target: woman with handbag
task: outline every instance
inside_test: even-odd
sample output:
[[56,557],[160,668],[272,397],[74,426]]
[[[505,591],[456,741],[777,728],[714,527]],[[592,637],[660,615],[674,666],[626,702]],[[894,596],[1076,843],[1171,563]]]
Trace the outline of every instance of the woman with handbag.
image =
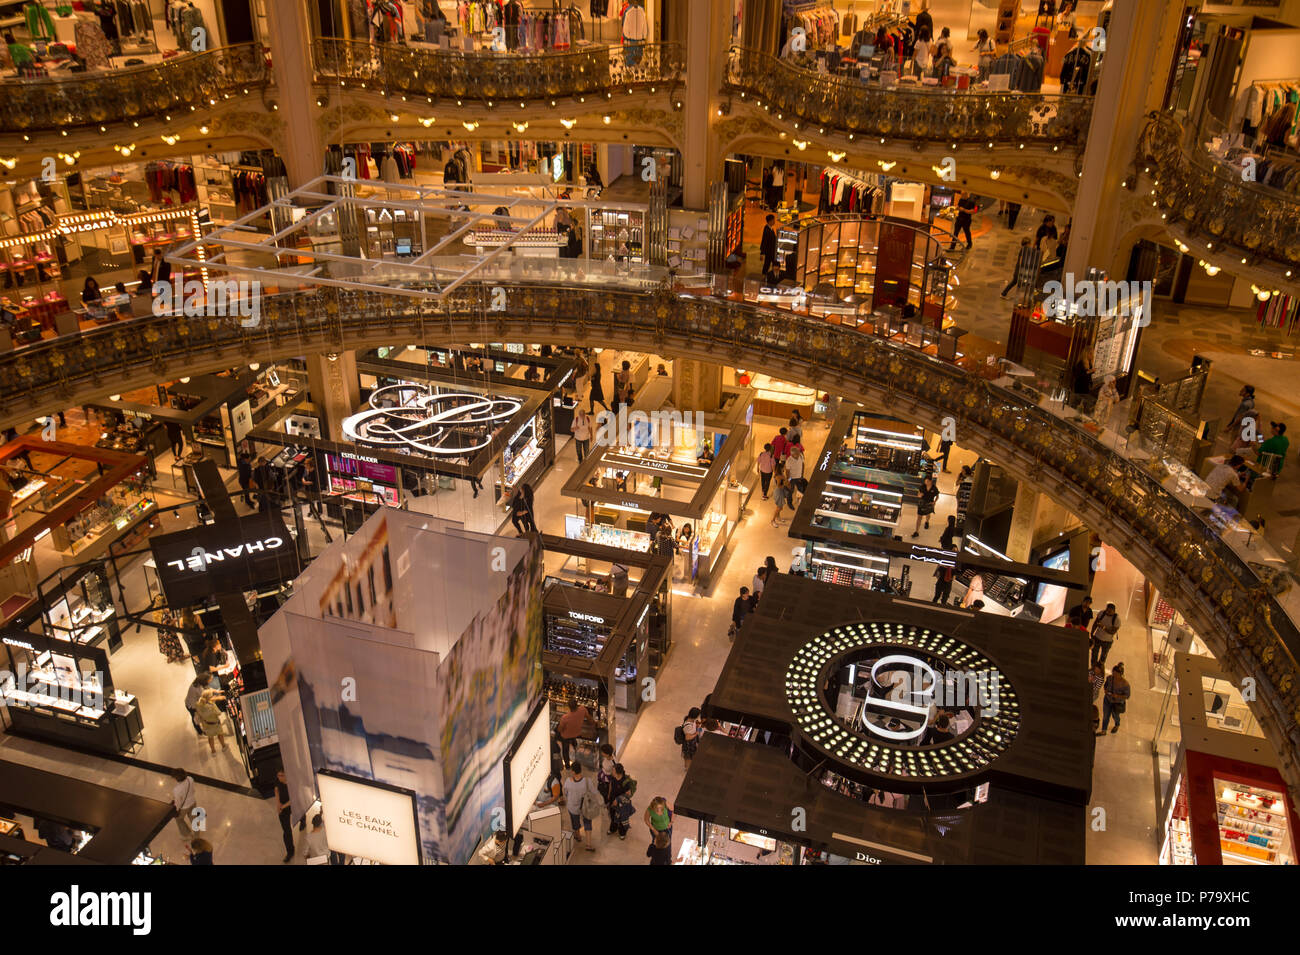
[[218,703],[224,704],[226,700],[225,696],[212,689],[204,690],[195,708],[200,728],[207,740],[212,753],[216,752],[216,743],[219,739],[222,750],[227,749],[226,736],[221,710]]
[[643,817],[648,828],[652,844],[658,833],[666,833],[671,841],[673,812],[665,797],[657,796],[652,800]]

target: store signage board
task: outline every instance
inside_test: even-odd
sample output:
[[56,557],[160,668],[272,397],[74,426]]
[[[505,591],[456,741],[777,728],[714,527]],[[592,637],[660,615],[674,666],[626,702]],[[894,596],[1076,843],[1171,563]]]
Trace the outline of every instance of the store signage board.
[[507,829],[513,837],[521,828],[536,797],[545,783],[550,769],[549,749],[550,739],[550,704],[543,698],[529,726],[525,727],[503,764],[507,803]]
[[151,538],[150,546],[164,593],[170,606],[181,607],[208,600],[215,594],[246,591],[260,586],[292,580],[300,569],[292,537],[278,514],[259,514],[242,517],[235,521],[207,525]]
[[328,846],[331,850],[386,865],[421,865],[420,844],[414,793],[374,782],[323,770],[316,776]]

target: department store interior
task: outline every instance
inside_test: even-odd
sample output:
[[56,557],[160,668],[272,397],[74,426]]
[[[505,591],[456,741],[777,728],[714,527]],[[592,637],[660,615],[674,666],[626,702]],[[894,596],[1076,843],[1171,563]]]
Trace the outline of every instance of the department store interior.
[[24,0],[0,12],[0,820],[0,864],[217,865],[1294,865],[1300,816],[1300,463],[1288,460],[1300,305],[1300,0],[1235,3],[1099,0]]

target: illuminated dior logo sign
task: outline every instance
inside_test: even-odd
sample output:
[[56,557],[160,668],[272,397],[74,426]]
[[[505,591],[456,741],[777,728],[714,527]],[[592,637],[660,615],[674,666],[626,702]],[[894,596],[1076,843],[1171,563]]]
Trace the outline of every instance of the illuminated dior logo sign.
[[242,543],[233,547],[225,548],[212,552],[196,546],[189,556],[183,560],[168,560],[166,565],[180,571],[205,571],[210,564],[222,562],[228,558],[236,559],[240,557],[277,549],[285,545],[284,539],[278,536],[272,536],[260,540]]
[[589,622],[597,624],[604,624],[604,618],[594,615],[573,611],[569,611],[569,617],[575,619]]
[[995,673],[984,671],[948,671],[941,677],[934,668],[917,657],[906,654],[890,654],[880,658],[871,666],[869,694],[862,707],[862,725],[870,734],[895,742],[919,741],[929,729],[931,707],[958,707],[978,705],[985,716],[995,716],[998,710],[998,684]]
[[467,393],[434,394],[428,386],[401,384],[375,390],[369,400],[370,408],[344,419],[341,429],[349,439],[368,446],[436,456],[460,457],[488,447],[495,429],[503,425],[522,408],[522,401],[504,397],[488,397]]

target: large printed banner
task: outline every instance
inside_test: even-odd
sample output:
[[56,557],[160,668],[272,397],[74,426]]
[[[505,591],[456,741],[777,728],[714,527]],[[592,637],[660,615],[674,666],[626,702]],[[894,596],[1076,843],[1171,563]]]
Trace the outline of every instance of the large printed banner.
[[215,594],[245,591],[294,579],[300,567],[293,539],[278,513],[251,515],[150,538],[150,545],[163,591],[170,607],[183,607],[210,600]]

